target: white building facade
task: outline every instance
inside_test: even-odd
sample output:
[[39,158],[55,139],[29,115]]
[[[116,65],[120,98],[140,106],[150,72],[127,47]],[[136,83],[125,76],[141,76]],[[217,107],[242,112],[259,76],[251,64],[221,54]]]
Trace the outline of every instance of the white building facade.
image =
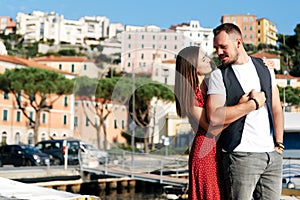
[[125,31],[121,35],[121,70],[125,72],[129,72],[133,71],[136,73],[152,73],[153,68],[153,64],[156,58],[160,58],[161,60],[174,59],[180,50],[190,44],[190,40],[183,35],[185,34],[170,30],[160,30],[160,28],[155,26],[151,26],[139,27],[129,26],[125,28]]
[[101,38],[105,38],[108,37],[109,19],[105,17],[100,16],[92,17],[83,17],[78,20],[69,20],[65,19],[63,15],[59,15],[53,12],[49,13],[38,11],[34,11],[30,14],[27,14],[19,12],[16,17],[17,25],[17,34],[24,35],[25,41],[30,43],[38,41],[45,41],[54,40],[54,44],[65,43],[69,43],[73,45],[78,44],[98,44]]
[[211,28],[205,28],[200,26],[200,22],[196,20],[191,20],[190,23],[179,25],[175,26],[175,30],[178,32],[182,32],[187,39],[188,37],[191,41],[190,45],[188,46],[199,46],[208,56],[212,55],[214,49],[213,46],[213,29]]

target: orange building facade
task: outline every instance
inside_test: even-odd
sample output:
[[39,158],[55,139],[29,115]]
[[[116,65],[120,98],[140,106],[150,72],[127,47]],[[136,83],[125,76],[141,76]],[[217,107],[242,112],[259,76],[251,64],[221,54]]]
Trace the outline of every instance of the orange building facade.
[[[38,141],[50,139],[61,139],[71,137],[77,138],[94,145],[97,146],[97,130],[93,127],[91,121],[99,124],[99,119],[95,113],[91,111],[86,111],[81,105],[94,104],[98,102],[94,102],[75,100],[75,96],[72,94],[70,95],[62,95],[56,100],[54,102],[51,108],[41,113],[40,120],[40,124],[38,134]],[[29,120],[18,107],[14,94],[5,92],[0,90],[0,144],[18,144],[20,143],[34,145],[37,141],[34,141],[34,133],[32,125]],[[121,135],[122,132],[127,130],[127,111],[126,106],[113,102],[109,102],[104,105],[111,112],[105,120],[107,140],[107,147],[110,148],[113,144],[126,142],[125,138]],[[69,72],[31,60],[24,59],[12,56],[0,55],[0,73],[4,73],[7,70],[17,68],[32,67],[50,70],[62,74],[72,80],[76,75],[75,73]],[[33,108],[27,105],[26,110],[31,119],[35,119],[35,112]],[[101,147],[103,147],[104,141],[104,130],[101,128],[100,133]],[[49,102],[57,98],[56,94],[50,94],[47,100]],[[27,102],[23,99],[22,104],[30,104]],[[88,117],[90,121],[87,120]]]
[[[115,102],[107,101],[103,101],[103,99],[89,100],[91,99],[80,99],[79,97],[75,97],[75,105],[74,110],[75,116],[74,123],[75,129],[74,136],[91,144],[98,147],[98,139],[99,141],[99,148],[105,148],[105,140],[106,142],[106,147],[109,149],[115,146],[119,143],[125,143],[126,139],[122,136],[122,132],[127,131],[128,123],[127,125],[128,112],[126,106]],[[103,126],[100,126],[100,118],[99,113],[102,112],[101,116],[106,116],[104,122],[106,128],[104,130]],[[105,131],[106,133],[106,140],[105,137]],[[96,129],[100,127],[99,130]]]
[[[16,103],[16,97],[11,93],[5,93],[4,91],[0,91],[0,143],[5,144],[16,144],[20,143],[29,144],[34,144],[34,134],[32,126],[28,118],[26,118]],[[40,117],[40,126],[38,134],[38,141],[53,138],[64,138],[73,136],[74,124],[74,110],[73,112],[74,99],[73,95],[61,95],[54,103],[51,109],[42,113]],[[7,70],[13,69],[15,68],[32,67],[50,70],[52,69],[47,66],[30,60],[10,56],[0,55],[0,73],[3,73]],[[35,112],[33,108],[27,105],[26,110],[30,118],[35,119]],[[68,73],[64,73],[58,70],[55,71],[63,74],[68,78],[74,77]],[[54,94],[49,96],[49,101],[58,97]],[[22,98],[21,94],[18,98]],[[22,103],[27,104],[23,100]]]
[[232,23],[237,25],[240,29],[242,33],[244,43],[249,44],[257,45],[257,32],[256,27],[256,15],[251,15],[245,14],[247,15],[223,15],[221,19],[221,23]]

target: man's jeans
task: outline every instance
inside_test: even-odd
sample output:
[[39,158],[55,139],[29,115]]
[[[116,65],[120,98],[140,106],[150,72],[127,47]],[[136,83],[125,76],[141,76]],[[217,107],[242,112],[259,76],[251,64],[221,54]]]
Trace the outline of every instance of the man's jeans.
[[251,200],[252,198],[256,200],[279,200],[281,195],[282,185],[282,155],[281,155],[275,151],[272,152],[262,153],[243,152],[223,153],[224,176],[225,180],[227,194],[230,200]]

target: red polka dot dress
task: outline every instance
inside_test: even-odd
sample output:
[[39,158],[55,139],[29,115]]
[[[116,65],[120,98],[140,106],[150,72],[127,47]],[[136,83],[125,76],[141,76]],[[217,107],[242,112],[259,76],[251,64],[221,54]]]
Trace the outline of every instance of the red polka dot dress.
[[[216,156],[217,148],[219,152],[219,149],[216,145],[216,138],[212,136],[206,135],[206,131],[200,127],[198,127],[198,131],[195,135],[191,148],[189,156],[189,189],[188,196],[190,200],[218,200],[222,199],[220,189],[220,182],[221,178],[218,174],[219,170],[216,169],[222,163],[218,163],[220,159]],[[196,106],[204,107],[205,105],[206,96],[200,90],[196,90]],[[217,154],[220,155],[220,153]]]

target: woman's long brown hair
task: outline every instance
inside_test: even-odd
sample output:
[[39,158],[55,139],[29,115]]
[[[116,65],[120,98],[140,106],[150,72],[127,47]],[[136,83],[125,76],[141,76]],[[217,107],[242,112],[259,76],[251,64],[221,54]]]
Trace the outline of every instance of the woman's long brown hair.
[[185,48],[181,50],[177,56],[176,61],[175,83],[174,92],[176,104],[176,108],[177,114],[181,117],[185,117],[189,115],[194,104],[195,95],[194,92],[197,87],[199,83],[198,81],[196,68],[198,63],[199,47],[191,46]]

